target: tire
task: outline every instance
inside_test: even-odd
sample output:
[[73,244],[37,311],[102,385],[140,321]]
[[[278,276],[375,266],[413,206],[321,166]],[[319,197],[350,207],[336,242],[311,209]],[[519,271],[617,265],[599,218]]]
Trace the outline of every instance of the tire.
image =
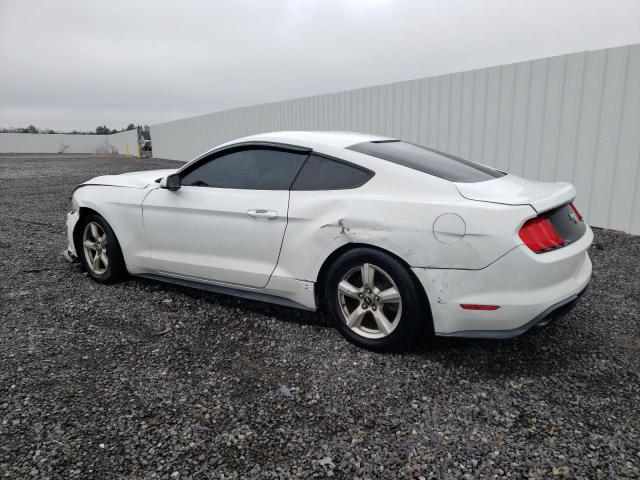
[[84,268],[92,279],[100,283],[114,283],[121,280],[127,275],[127,271],[119,243],[113,231],[104,218],[96,214],[91,214],[84,218],[79,228],[79,254]]
[[364,348],[377,351],[393,350],[402,346],[429,321],[429,314],[418,286],[410,271],[396,259],[380,251],[370,248],[361,247],[350,250],[339,256],[328,269],[324,289],[325,308],[335,319],[338,329],[343,336],[353,343]]

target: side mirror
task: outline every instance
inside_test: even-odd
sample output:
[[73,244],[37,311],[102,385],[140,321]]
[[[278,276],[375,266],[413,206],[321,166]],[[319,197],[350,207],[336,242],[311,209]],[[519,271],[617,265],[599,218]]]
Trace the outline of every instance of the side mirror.
[[181,177],[177,174],[171,174],[161,179],[160,184],[160,188],[165,188],[171,191],[178,191],[181,187]]

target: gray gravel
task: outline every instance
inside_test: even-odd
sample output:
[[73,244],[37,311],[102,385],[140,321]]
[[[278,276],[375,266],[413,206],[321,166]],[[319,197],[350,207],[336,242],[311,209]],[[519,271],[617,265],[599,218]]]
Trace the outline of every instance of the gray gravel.
[[508,341],[477,341],[420,339],[400,354],[377,354],[358,349],[342,339],[323,315],[199,292],[133,278],[112,287],[91,282],[78,267],[65,262],[60,255],[65,243],[64,218],[73,186],[95,175],[174,166],[170,161],[64,157],[40,158],[0,156],[0,475],[9,478],[325,478],[487,478],[630,478],[640,476],[640,238],[598,229],[591,253],[594,265],[592,289],[563,321],[540,333]]

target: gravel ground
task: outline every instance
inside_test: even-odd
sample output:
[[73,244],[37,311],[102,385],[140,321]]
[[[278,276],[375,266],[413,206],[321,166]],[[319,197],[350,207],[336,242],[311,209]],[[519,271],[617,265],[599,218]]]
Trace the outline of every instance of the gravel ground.
[[595,266],[592,289],[563,321],[539,333],[508,341],[473,341],[423,338],[398,354],[373,354],[346,343],[322,315],[180,288],[133,278],[112,287],[91,282],[78,266],[66,263],[60,254],[66,242],[64,220],[73,186],[98,174],[171,167],[175,162],[86,157],[0,156],[0,440],[0,475],[9,478],[341,478],[634,478],[640,476],[640,238],[598,229],[591,255]]

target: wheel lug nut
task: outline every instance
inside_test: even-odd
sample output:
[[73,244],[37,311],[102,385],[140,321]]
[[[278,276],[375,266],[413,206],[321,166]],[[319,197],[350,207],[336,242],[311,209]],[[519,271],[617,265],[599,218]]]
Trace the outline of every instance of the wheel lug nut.
[[363,302],[362,307],[363,309],[367,309],[369,307],[364,303]]
[[375,306],[372,306],[372,310],[375,310],[373,311],[377,310],[377,306],[373,305]]
[[367,293],[371,293],[372,292],[371,289],[367,289]]
[[359,298],[363,298],[363,294],[361,293],[359,293]]

